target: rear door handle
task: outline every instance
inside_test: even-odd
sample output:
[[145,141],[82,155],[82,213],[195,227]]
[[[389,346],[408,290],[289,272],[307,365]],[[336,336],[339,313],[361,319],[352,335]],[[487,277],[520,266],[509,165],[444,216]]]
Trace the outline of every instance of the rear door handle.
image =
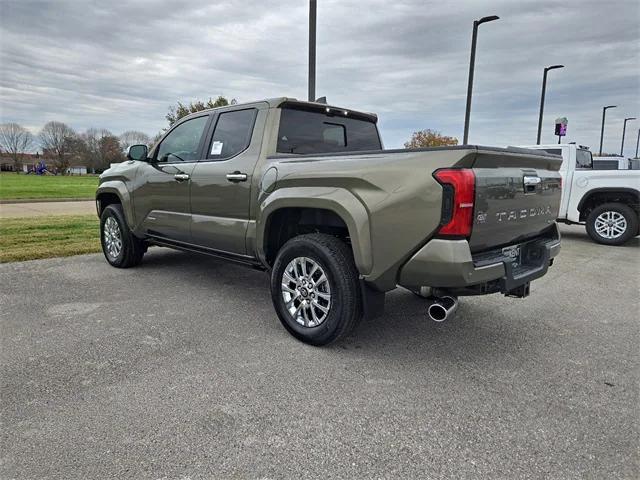
[[189,174],[183,173],[177,173],[179,174],[175,174],[174,177],[176,180],[181,181],[189,180],[190,176]]
[[226,177],[228,181],[233,182],[242,182],[246,181],[248,177],[246,173],[242,173],[238,171],[235,171],[235,172],[227,174]]

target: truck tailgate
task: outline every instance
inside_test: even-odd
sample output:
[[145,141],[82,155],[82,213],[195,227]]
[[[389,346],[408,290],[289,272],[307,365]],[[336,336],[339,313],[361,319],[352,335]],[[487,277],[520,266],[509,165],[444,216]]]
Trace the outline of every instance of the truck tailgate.
[[562,161],[560,156],[520,149],[479,149],[472,166],[475,177],[474,217],[472,231],[469,241],[472,252],[477,252],[504,245],[512,245],[536,236],[550,227],[558,216],[561,193],[561,177],[558,171]]

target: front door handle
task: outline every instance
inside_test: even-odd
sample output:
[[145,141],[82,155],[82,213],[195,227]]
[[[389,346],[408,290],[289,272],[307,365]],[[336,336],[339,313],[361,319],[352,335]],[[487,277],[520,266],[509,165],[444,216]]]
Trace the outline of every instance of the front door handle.
[[242,182],[246,181],[248,177],[246,173],[242,173],[238,171],[235,171],[235,172],[227,174],[226,177],[228,181],[233,182]]
[[174,177],[176,180],[181,181],[189,180],[190,176],[189,174],[183,173],[177,173],[179,174],[175,174]]

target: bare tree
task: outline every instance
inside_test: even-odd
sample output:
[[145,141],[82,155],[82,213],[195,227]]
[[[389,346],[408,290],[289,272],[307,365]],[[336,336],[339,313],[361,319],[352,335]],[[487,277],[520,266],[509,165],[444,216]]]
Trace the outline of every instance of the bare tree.
[[138,131],[131,130],[123,133],[119,136],[120,145],[123,151],[126,151],[130,146],[139,144],[143,144],[148,146],[150,142],[150,137],[146,134],[142,132]]
[[0,149],[8,153],[14,162],[14,169],[18,172],[20,169],[20,161],[25,153],[33,147],[33,135],[27,130],[18,124],[16,123],[6,123],[0,125]]
[[69,154],[72,141],[76,135],[73,129],[64,123],[55,121],[49,121],[42,129],[39,135],[40,143],[44,151],[55,156],[55,166],[64,174],[69,166]]

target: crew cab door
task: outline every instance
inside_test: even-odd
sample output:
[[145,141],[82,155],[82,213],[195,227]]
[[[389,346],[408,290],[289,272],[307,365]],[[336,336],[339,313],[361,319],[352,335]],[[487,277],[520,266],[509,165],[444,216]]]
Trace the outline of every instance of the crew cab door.
[[194,244],[222,252],[244,255],[246,251],[245,239],[248,226],[254,169],[260,153],[263,127],[268,109],[239,107],[216,114],[207,133],[205,158],[198,162],[191,177],[191,230]]
[[190,221],[190,201],[189,192],[191,175],[203,151],[204,133],[210,116],[206,114],[177,123],[153,151],[151,159],[141,165],[137,172],[133,195],[133,201],[137,219],[141,219],[143,231],[148,235],[159,238],[187,242],[191,242]]

